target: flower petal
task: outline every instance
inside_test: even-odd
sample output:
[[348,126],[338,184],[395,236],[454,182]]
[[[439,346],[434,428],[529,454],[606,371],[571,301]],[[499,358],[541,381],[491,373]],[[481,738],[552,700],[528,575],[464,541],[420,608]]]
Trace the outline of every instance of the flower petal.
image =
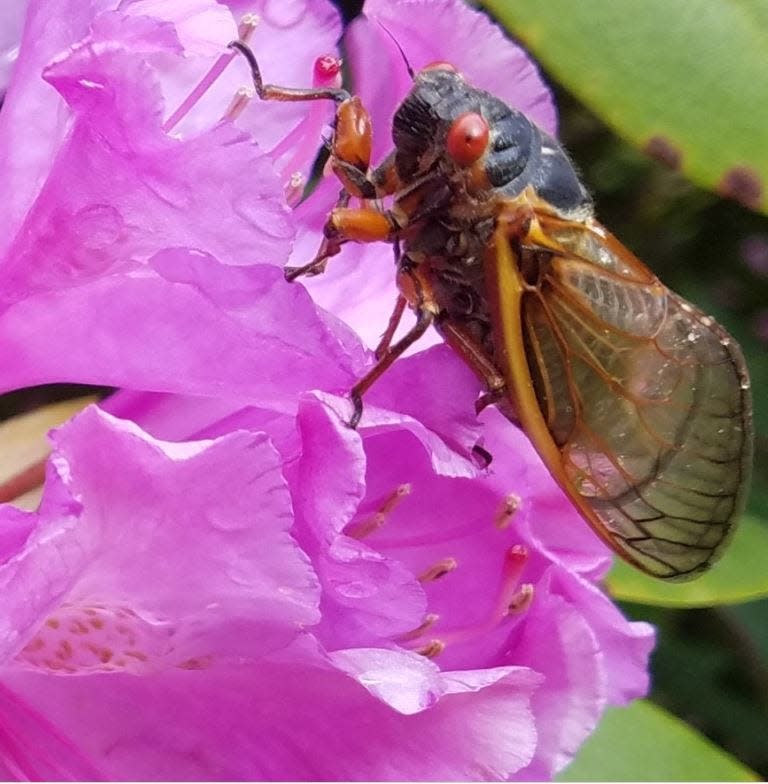
[[[52,57],[86,34],[92,14],[90,5],[77,0],[60,0],[53,15],[50,0],[30,0],[20,49],[0,115],[0,181],[13,198],[1,200],[0,211],[4,230],[0,235],[0,257],[6,251],[45,179],[68,127],[68,115],[63,109],[64,104],[41,78],[42,69]],[[52,15],[58,20],[58,24],[51,24]]]
[[[13,305],[0,315],[0,353],[7,358],[2,381],[5,389],[65,381],[230,398],[237,400],[269,401],[295,407],[297,396],[308,388],[349,389],[361,372],[361,352],[350,352],[350,334],[342,328],[320,319],[305,290],[287,285],[279,269],[268,265],[249,269],[220,267],[215,260],[182,250],[165,253],[156,265],[168,278],[132,274],[107,276],[63,291],[37,294]],[[206,289],[196,278],[200,268],[217,268],[221,274],[212,277]],[[217,304],[207,292],[227,288],[231,293],[214,294],[228,306]],[[264,317],[282,310],[284,320]]]
[[101,781],[107,779],[83,753],[42,715],[29,706],[9,689],[0,684],[0,778],[5,781]]
[[7,0],[0,8],[0,96],[4,97],[4,93],[9,81],[11,73],[17,57],[25,17],[27,9],[27,0]]
[[5,300],[36,291],[61,287],[108,272],[132,267],[163,248],[183,244],[216,254],[224,264],[250,264],[262,257],[272,261],[286,257],[293,232],[278,180],[271,174],[271,164],[253,148],[247,137],[225,123],[194,139],[182,141],[165,136],[160,127],[160,91],[148,67],[122,50],[81,48],[47,70],[48,79],[62,92],[79,115],[57,158],[56,165],[27,217],[24,230],[13,243],[1,269]]
[[443,675],[443,696],[430,710],[405,716],[386,705],[357,682],[305,647],[258,666],[196,672],[172,671],[160,677],[97,676],[43,680],[23,672],[8,676],[9,686],[79,738],[86,753],[102,761],[102,768],[110,779],[167,780],[428,780],[503,779],[523,767],[532,756],[537,739],[529,708],[530,696],[539,679],[528,670],[509,670],[495,675],[453,674]]
[[[365,458],[359,434],[342,424],[334,411],[322,404],[323,397],[302,400],[298,422],[302,439],[302,453],[295,475],[291,479],[296,505],[298,541],[313,560],[323,587],[322,621],[314,633],[330,649],[364,644],[387,639],[413,628],[420,623],[425,611],[424,593],[414,576],[397,561],[387,558],[364,543],[342,533],[355,514],[365,491]],[[322,470],[324,466],[334,466],[333,471]]]
[[594,729],[606,705],[605,670],[598,639],[581,612],[581,608],[570,604],[549,592],[546,582],[538,582],[536,588],[536,598],[527,613],[526,622],[518,627],[518,632],[511,640],[511,660],[520,665],[533,667],[544,676],[544,682],[533,698],[533,708],[539,735],[535,758],[530,766],[520,773],[521,780],[548,780],[571,760],[582,743]]
[[112,418],[92,406],[56,432],[52,467],[35,527],[18,553],[1,567],[5,655],[18,653],[17,663],[44,672],[77,672],[108,671],[151,672],[168,667],[219,666],[228,657],[256,657],[289,641],[302,627],[317,621],[317,583],[309,563],[288,532],[293,520],[288,489],[281,475],[279,458],[264,434],[234,433],[211,442],[167,443],[151,439],[134,425]]

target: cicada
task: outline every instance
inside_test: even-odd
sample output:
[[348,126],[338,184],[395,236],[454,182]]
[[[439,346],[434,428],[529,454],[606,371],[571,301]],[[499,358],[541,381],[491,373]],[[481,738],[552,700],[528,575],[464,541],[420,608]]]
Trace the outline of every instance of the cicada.
[[[377,168],[370,168],[372,125],[362,101],[341,89],[295,89],[263,84],[256,59],[245,43],[232,43],[250,62],[256,91],[264,100],[333,100],[337,103],[333,136],[329,142],[330,164],[342,184],[339,200],[327,219],[322,245],[313,261],[287,272],[288,279],[319,273],[346,242],[386,241],[395,247],[398,299],[377,353],[378,364],[352,388],[353,426],[361,419],[363,394],[397,358],[432,325],[487,386],[476,408],[494,405],[525,431],[551,474],[598,536],[624,559],[646,573],[668,580],[689,580],[709,568],[723,551],[743,506],[750,470],[752,445],[751,404],[747,369],[739,346],[719,324],[673,292],[596,220],[591,198],[559,142],[494,95],[472,86],[449,63],[435,63],[412,75],[414,85],[393,116],[393,150]],[[416,324],[398,341],[393,337],[405,308],[415,310]]]

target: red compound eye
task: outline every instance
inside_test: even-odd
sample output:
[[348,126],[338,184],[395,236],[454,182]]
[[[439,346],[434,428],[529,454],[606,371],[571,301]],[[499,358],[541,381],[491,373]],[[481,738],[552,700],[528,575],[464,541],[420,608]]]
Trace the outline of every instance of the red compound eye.
[[489,139],[489,127],[487,122],[479,113],[469,112],[460,116],[452,123],[447,136],[447,151],[450,157],[460,166],[469,166],[476,162],[484,153]]

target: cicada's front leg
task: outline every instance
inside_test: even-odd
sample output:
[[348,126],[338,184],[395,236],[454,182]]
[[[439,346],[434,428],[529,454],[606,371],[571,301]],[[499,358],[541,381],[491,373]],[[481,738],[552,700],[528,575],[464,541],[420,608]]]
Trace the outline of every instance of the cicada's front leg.
[[340,252],[343,245],[350,241],[367,243],[383,241],[392,242],[396,240],[402,224],[391,210],[380,210],[375,206],[366,206],[351,208],[347,206],[350,194],[345,188],[341,193],[336,207],[331,211],[324,227],[324,237],[314,259],[303,266],[286,268],[286,277],[290,282],[304,275],[316,275],[324,271],[327,260]]
[[324,238],[314,259],[302,266],[286,269],[286,277],[291,281],[303,275],[319,274],[324,270],[327,260],[340,252],[342,246],[349,241],[368,242],[392,239],[398,228],[397,221],[387,212],[383,212],[371,206],[348,208],[351,197],[367,200],[373,200],[395,192],[399,187],[392,155],[373,172],[370,168],[372,145],[372,130],[370,116],[359,97],[351,95],[342,88],[294,88],[264,84],[256,57],[250,47],[243,41],[233,41],[230,46],[243,54],[249,63],[255,90],[262,100],[290,101],[334,100],[337,105],[333,126],[333,134],[329,144],[330,166],[343,186],[335,209],[331,212],[324,228]]
[[[336,205],[329,215],[324,227],[324,238],[314,258],[303,266],[286,268],[286,278],[290,281],[305,275],[315,275],[324,271],[328,259],[339,253],[344,244],[351,241],[364,243],[383,241],[394,243],[397,257],[399,233],[408,222],[408,217],[422,202],[422,182],[411,190],[398,209],[385,210],[370,202],[403,190],[391,153],[377,169],[371,170],[372,132],[370,117],[361,100],[340,88],[316,88],[302,89],[282,87],[263,83],[258,63],[250,47],[241,40],[229,44],[244,55],[250,66],[255,90],[262,100],[294,101],[333,100],[337,105],[329,148],[330,156],[329,164],[342,186]],[[406,265],[398,264],[401,291],[387,329],[377,350],[377,363],[349,392],[355,409],[349,424],[353,429],[359,422],[363,411],[362,398],[365,392],[407,348],[420,338],[433,322],[438,312],[428,283]],[[417,323],[398,341],[390,345],[398,324],[407,304],[416,311]],[[362,206],[349,207],[352,197],[363,200]]]

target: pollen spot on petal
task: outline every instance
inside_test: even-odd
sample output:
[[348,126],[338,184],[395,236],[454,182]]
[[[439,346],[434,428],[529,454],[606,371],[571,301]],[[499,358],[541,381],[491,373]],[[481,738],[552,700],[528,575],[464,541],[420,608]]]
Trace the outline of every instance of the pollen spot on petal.
[[189,650],[182,656],[175,652],[175,626],[148,613],[139,613],[127,606],[89,603],[87,605],[65,604],[41,624],[37,633],[16,657],[16,662],[27,669],[65,674],[81,674],[118,670],[138,674],[176,665],[179,659],[189,657]]
[[60,641],[58,650],[56,652],[56,656],[61,659],[69,659],[73,657],[74,652],[71,644],[68,639],[64,639]]
[[45,644],[44,640],[39,637],[35,637],[25,648],[24,650],[34,653],[38,652],[44,648]]

